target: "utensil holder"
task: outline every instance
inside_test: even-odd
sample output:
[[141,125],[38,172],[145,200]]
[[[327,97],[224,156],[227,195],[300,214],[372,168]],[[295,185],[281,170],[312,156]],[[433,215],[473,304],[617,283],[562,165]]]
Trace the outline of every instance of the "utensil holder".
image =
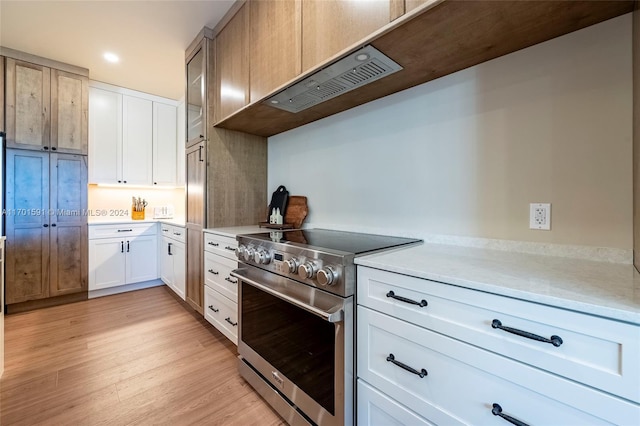
[[132,220],[144,220],[145,218],[145,210],[140,211],[136,211],[134,210],[134,206],[132,206]]

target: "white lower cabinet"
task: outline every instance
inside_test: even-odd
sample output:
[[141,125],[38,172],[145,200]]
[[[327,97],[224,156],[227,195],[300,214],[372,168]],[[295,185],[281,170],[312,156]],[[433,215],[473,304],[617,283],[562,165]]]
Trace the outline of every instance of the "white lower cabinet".
[[[477,425],[509,425],[512,419],[516,424],[537,425],[597,425],[606,424],[629,425],[640,424],[640,404],[611,394],[633,393],[636,379],[632,377],[638,358],[637,345],[628,337],[638,333],[638,328],[626,329],[626,324],[490,294],[358,266],[357,349],[357,372],[358,380],[357,409],[358,425],[418,424]],[[599,380],[608,387],[607,391],[565,378],[574,374],[575,364],[584,363],[587,369],[599,363],[587,364],[584,359],[606,360],[606,347],[611,342],[618,342],[619,365],[626,366],[626,371],[619,370],[617,387],[603,375]],[[565,340],[559,345],[534,340],[490,326],[496,317],[529,331],[555,329]],[[582,315],[591,328],[577,333],[580,321],[575,318],[566,323],[564,315]],[[591,342],[594,354],[577,353],[575,345],[588,352],[586,342]],[[609,330],[611,334],[608,343],[601,330]],[[583,377],[580,381],[586,383],[594,377]]]
[[178,295],[181,299],[185,300],[186,270],[186,252],[184,236],[185,232],[184,228],[177,226],[160,223],[161,236],[161,240],[159,256],[160,262],[160,277],[162,281]]
[[154,280],[158,278],[157,257],[157,242],[156,224],[95,225],[89,227],[89,291]]
[[231,271],[237,268],[237,261],[235,257],[235,250],[238,242],[233,238],[228,236],[205,232],[204,239],[205,243],[204,258],[204,317],[208,321],[235,344],[238,344],[238,320],[237,316],[238,306],[237,293],[238,280],[230,275]]

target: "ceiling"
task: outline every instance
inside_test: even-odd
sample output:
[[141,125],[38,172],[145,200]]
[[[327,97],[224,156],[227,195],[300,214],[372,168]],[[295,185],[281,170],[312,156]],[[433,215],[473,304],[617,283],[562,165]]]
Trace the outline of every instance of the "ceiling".
[[[91,79],[178,100],[184,96],[184,51],[204,26],[214,28],[235,1],[229,0],[192,1],[188,0],[150,1],[52,1],[0,0],[0,45],[25,52],[89,69]],[[103,55],[106,51],[116,53],[120,58],[120,63],[112,64],[104,60]]]

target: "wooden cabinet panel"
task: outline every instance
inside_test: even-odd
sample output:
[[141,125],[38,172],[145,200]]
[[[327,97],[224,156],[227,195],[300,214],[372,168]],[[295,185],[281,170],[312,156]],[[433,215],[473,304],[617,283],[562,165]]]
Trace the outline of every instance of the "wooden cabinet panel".
[[122,95],[117,93],[97,88],[91,86],[89,100],[90,104],[89,127],[89,136],[90,140],[89,149],[89,183],[107,183],[112,184],[121,183],[122,169]]
[[426,3],[429,0],[405,0],[405,4],[404,9],[405,9],[404,13],[407,13],[420,6]]
[[5,58],[2,56],[0,56],[0,131],[6,131],[5,122],[5,116],[4,112],[5,108]]
[[249,2],[250,12],[250,103],[261,99],[300,74],[301,70],[302,16],[302,0],[253,0]]
[[206,112],[207,100],[205,88],[208,76],[206,72],[207,68],[207,54],[206,50],[207,40],[203,39],[193,55],[187,62],[186,67],[186,134],[187,146],[190,146],[203,140],[206,136]]
[[187,203],[186,210],[187,212],[186,223],[196,225],[203,228],[206,224],[205,203],[206,177],[207,173],[206,160],[207,151],[203,142],[188,149],[186,155],[186,193]]
[[153,185],[176,185],[177,131],[177,108],[171,105],[154,102],[153,105]]
[[12,59],[6,58],[6,114],[7,146],[12,147],[37,150],[48,149],[50,144],[50,69],[46,67]]
[[153,118],[153,112],[152,101],[125,95],[123,95],[123,125],[122,172],[123,183],[142,185],[152,185],[153,134],[152,128]]
[[87,261],[88,241],[86,216],[83,212],[87,205],[87,156],[67,154],[50,154],[50,165],[51,176],[50,185],[51,195],[50,212],[51,236],[50,253],[51,257],[50,296],[55,296],[86,291],[88,282],[88,272]]
[[51,73],[51,149],[60,152],[82,154],[88,154],[88,77],[77,75],[53,69]]
[[49,207],[49,153],[8,149],[6,163],[7,167],[6,174],[6,237],[6,300],[8,304],[49,297],[49,228],[47,215]]
[[203,315],[204,284],[202,275],[203,271],[203,236],[202,227],[187,224],[187,248],[186,271],[186,302],[199,313]]
[[216,39],[216,76],[217,98],[215,103],[214,112],[215,121],[217,122],[241,109],[249,102],[249,15],[246,3],[235,15],[218,35]]
[[302,0],[302,73],[313,68],[374,32],[391,21],[391,0]]

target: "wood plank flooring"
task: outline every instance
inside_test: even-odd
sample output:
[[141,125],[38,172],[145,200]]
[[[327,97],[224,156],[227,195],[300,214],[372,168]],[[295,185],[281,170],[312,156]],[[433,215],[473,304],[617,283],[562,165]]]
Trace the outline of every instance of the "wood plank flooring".
[[224,425],[282,425],[286,424],[236,372],[237,352],[234,345],[201,317],[172,295],[167,287],[163,286],[8,316],[5,320],[5,371],[0,383],[0,425]]

